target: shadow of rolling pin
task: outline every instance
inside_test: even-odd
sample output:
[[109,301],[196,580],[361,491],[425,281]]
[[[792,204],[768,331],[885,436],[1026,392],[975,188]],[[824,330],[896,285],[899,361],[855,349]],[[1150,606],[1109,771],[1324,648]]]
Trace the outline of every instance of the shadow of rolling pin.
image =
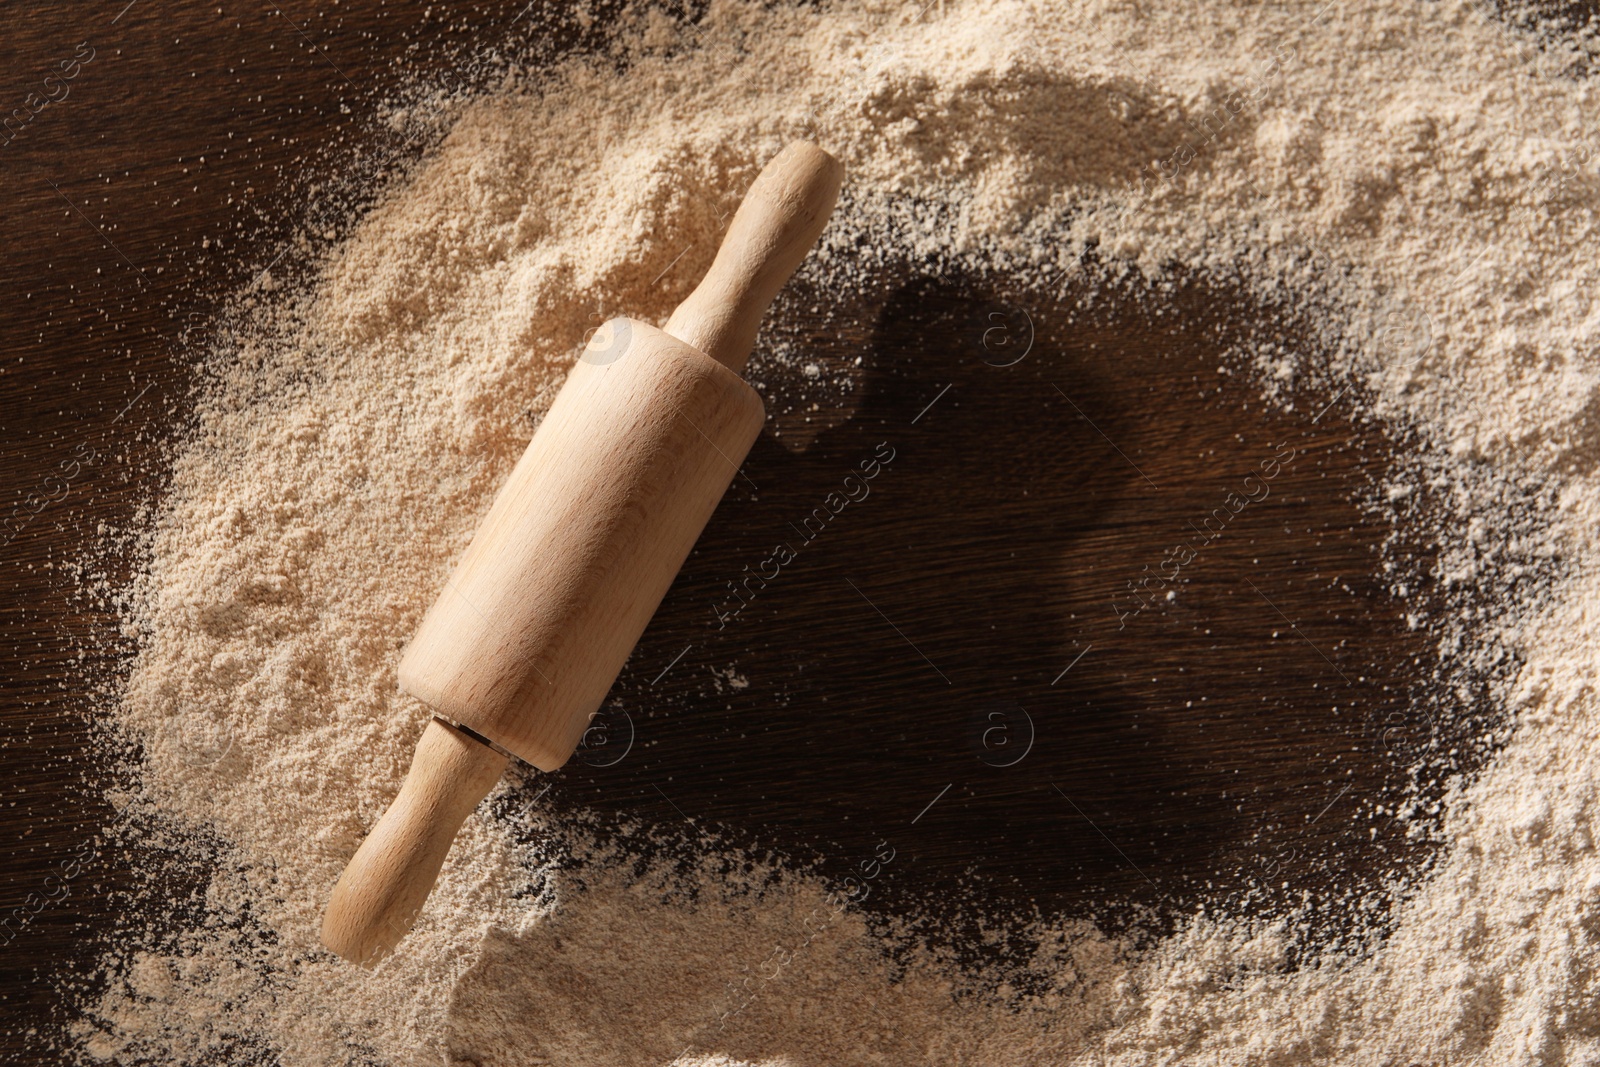
[[816,242],[833,209],[844,173],[840,162],[813,145],[795,141],[764,167],[741,204],[707,275],[661,329],[622,317],[597,330],[407,649],[399,666],[399,686],[434,709],[400,792],[357,851],[335,886],[321,928],[323,944],[347,959],[370,966],[394,949],[420,914],[460,825],[500,778],[510,755],[550,772],[570,757],[765,422],[762,401],[741,375],[767,307]]

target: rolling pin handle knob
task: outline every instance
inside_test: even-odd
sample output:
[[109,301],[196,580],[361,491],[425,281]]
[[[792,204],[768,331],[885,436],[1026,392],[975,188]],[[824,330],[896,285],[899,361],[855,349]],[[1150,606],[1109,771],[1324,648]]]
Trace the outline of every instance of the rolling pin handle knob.
[[411,929],[436,879],[461,824],[501,777],[508,757],[454,725],[433,717],[425,727],[407,776],[397,796],[364,841],[336,884],[321,927],[321,940],[329,948],[349,960],[370,968],[389,953]]

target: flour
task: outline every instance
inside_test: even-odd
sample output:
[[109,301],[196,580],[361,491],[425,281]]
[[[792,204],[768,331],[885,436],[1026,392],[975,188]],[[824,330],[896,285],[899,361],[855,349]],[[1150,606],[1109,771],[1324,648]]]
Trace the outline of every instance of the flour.
[[[462,101],[414,95],[388,115],[395,129],[447,129],[431,153],[304,273],[240,297],[237,329],[218,342],[126,611],[141,648],[113,717],[139,743],[139,834],[216,863],[197,918],[172,935],[139,935],[104,961],[112,980],[72,1030],[85,1061],[215,1062],[261,1054],[284,1064],[941,1063],[1590,1063],[1600,1061],[1599,710],[1595,652],[1600,622],[1600,386],[1595,101],[1586,36],[1537,44],[1466,2],[1245,5],[944,0],[929,6],[715,4],[693,28],[646,8],[626,13],[613,56],[571,58]],[[1158,290],[1195,276],[1228,283],[1313,325],[1309,346],[1265,330],[1238,358],[1270,402],[1292,405],[1314,385],[1345,414],[1400,428],[1419,457],[1395,477],[1432,480],[1448,500],[1441,577],[1460,588],[1537,577],[1526,611],[1434,623],[1447,655],[1467,659],[1511,646],[1523,662],[1494,696],[1517,725],[1486,770],[1445,790],[1440,861],[1400,898],[1388,936],[1289,967],[1295,919],[1205,912],[1150,944],[1063,919],[1038,926],[1024,988],[966,974],[934,949],[872,929],[811,876],[751,865],[705,842],[691,871],[634,868],[534,807],[498,812],[493,799],[468,821],[414,934],[373,974],[348,966],[316,945],[320,911],[341,868],[396,790],[426,710],[395,692],[396,656],[538,421],[587,332],[618,310],[660,322],[711,262],[724,217],[763,163],[793,136],[811,136],[846,161],[850,185],[810,270],[840,286],[904,259],[1055,289],[1093,281],[1087,251]],[[752,369],[783,380],[792,412],[846,388],[834,372],[783,371],[784,353],[766,351]],[[1519,479],[1546,487],[1537,512],[1500,510],[1497,495]]]

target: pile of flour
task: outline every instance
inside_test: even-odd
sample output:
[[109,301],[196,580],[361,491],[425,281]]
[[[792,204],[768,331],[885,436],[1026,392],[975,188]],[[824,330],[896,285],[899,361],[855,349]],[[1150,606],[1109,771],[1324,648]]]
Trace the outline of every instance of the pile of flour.
[[[315,245],[302,279],[261,279],[219,335],[133,588],[121,594],[140,651],[113,714],[116,729],[139,743],[129,831],[213,865],[201,898],[176,928],[132,925],[72,1035],[84,1061],[523,1064],[770,1063],[1571,1063],[1600,1061],[1600,795],[1596,630],[1600,627],[1600,325],[1595,118],[1587,42],[1529,38],[1463,0],[1417,4],[959,0],[782,7],[719,1],[692,27],[644,6],[623,15],[615,52],[518,72],[471,99],[410,98],[387,116],[397,129],[443,129],[428,155],[335,243]],[[1466,522],[1449,527],[1441,577],[1464,587],[1559,554],[1565,569],[1521,615],[1440,622],[1451,657],[1510,645],[1523,665],[1495,694],[1516,727],[1483,773],[1449,788],[1438,864],[1397,903],[1392,931],[1368,951],[1287,965],[1288,923],[1208,913],[1139,948],[1080,921],[1041,925],[1027,995],[969,980],[929,948],[888,957],[862,921],[807,875],[744,865],[707,846],[693,872],[637,871],[532,809],[470,818],[418,927],[401,952],[369,974],[331,957],[316,941],[321,908],[343,864],[397,789],[426,710],[395,692],[396,656],[539,420],[586,333],[617,310],[660,322],[710,263],[724,218],[764,161],[796,135],[813,138],[846,161],[850,188],[811,269],[839,286],[897,260],[938,262],[1036,287],[1080,283],[1085,250],[1158,291],[1183,276],[1238,286],[1265,305],[1315,307],[1313,344],[1284,345],[1268,330],[1241,359],[1270,401],[1288,404],[1310,384],[1357,416],[1399,427]],[[1549,486],[1552,503],[1531,523],[1490,506],[1509,476]],[[581,854],[581,885],[527,840]]]

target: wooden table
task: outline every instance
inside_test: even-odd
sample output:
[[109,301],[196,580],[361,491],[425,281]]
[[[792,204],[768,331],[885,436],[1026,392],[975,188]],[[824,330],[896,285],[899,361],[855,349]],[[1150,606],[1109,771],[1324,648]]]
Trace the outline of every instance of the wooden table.
[[[1406,613],[1439,607],[1427,574],[1432,545],[1413,543],[1412,596],[1398,600],[1376,564],[1391,527],[1365,507],[1390,459],[1381,427],[1351,423],[1357,397],[1305,390],[1292,413],[1267,410],[1221,357],[1231,340],[1266,323],[1308,349],[1293,308],[1259,308],[1243,295],[1190,285],[1173,301],[1126,288],[1088,315],[1070,313],[1070,291],[1025,291],[1002,279],[931,277],[911,262],[885,272],[859,300],[819,317],[803,282],[779,301],[771,327],[856,384],[831,410],[789,411],[782,367],[761,371],[781,436],[763,437],[619,683],[587,747],[555,780],[553,803],[638,815],[664,829],[715,826],[731,840],[787,852],[842,880],[892,849],[870,886],[868,910],[931,909],[961,934],[964,907],[1124,914],[1144,904],[1167,916],[1257,886],[1263,907],[1357,892],[1426,853],[1375,807],[1401,796],[1408,768],[1493,726],[1464,710],[1489,681],[1440,663],[1427,630],[1408,627]],[[303,210],[284,178],[337,174],[354,146],[375,143],[375,105],[405,67],[464,80],[453,57],[497,41],[524,46],[537,36],[520,5],[344,4],[183,10],[142,0],[104,5],[36,3],[8,16],[3,107],[25,108],[0,147],[6,253],[0,272],[0,508],[6,509],[0,836],[0,990],[7,1052],[40,1063],[74,992],[94,989],[97,954],[134,923],[174,921],[168,908],[113,910],[107,901],[140,896],[151,872],[180,887],[202,876],[178,857],[104,850],[70,880],[59,873],[111,817],[95,787],[108,772],[84,750],[116,669],[117,620],[111,604],[77,593],[72,568],[109,531],[133,532],[164,471],[162,445],[183,422],[191,367],[216,302],[273,263]],[[1198,546],[1175,583],[1148,586],[1144,606],[1126,593],[1183,542]],[[865,497],[830,509],[860,461],[892,454]],[[575,32],[540,45],[555,52],[593,43]],[[1423,516],[1436,504],[1419,491],[1403,507]],[[526,803],[537,783],[526,783],[499,804]],[[777,544],[795,557],[771,573]],[[730,592],[752,570],[772,577]],[[29,93],[56,97],[32,115]],[[1233,512],[1229,493],[1260,496]]]

